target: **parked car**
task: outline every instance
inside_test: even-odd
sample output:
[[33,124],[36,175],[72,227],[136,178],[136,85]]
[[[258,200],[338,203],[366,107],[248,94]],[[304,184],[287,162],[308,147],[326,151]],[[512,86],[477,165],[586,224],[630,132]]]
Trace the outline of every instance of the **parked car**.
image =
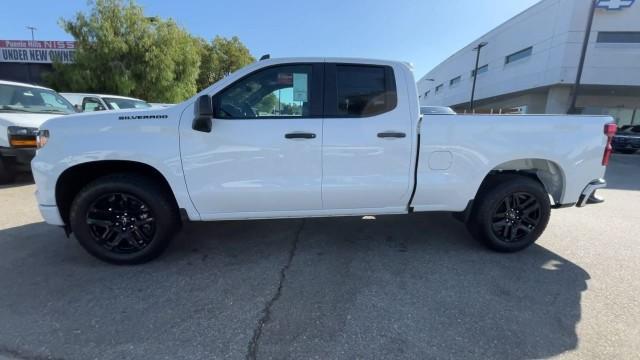
[[50,120],[41,126],[39,137],[40,149],[32,164],[40,210],[45,221],[74,233],[81,245],[90,253],[103,260],[119,264],[141,263],[157,257],[168,245],[184,219],[198,221],[378,215],[433,211],[456,212],[474,236],[496,251],[519,252],[536,241],[547,226],[552,208],[585,206],[592,192],[607,185],[603,178],[611,153],[610,143],[617,128],[609,116],[482,116],[432,115],[421,118],[414,78],[410,68],[402,62],[327,58],[296,58],[261,60],[228,76],[185,102],[172,107],[126,112],[97,112]]
[[78,111],[85,112],[128,109],[140,109],[149,108],[152,106],[143,100],[134,98],[115,95],[94,94],[74,93],[60,93],[75,106]]
[[36,151],[36,137],[39,126],[48,119],[58,116],[75,113],[73,106],[65,99],[54,91],[48,88],[21,83],[0,80],[0,183],[8,183],[13,181],[17,172],[30,170],[30,162]]
[[614,137],[612,143],[614,151],[626,154],[632,154],[639,150],[640,150],[640,125],[636,125],[632,126],[624,126],[619,129],[617,133]]
[[423,106],[419,108],[422,115],[455,115],[457,114],[454,110],[449,107],[439,106]]

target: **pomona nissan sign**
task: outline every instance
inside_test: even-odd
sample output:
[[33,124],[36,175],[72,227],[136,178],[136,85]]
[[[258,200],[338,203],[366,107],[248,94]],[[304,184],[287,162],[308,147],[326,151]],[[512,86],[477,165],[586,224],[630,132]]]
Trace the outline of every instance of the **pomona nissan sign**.
[[29,63],[52,63],[55,61],[63,63],[70,63],[74,62],[76,46],[75,41],[41,41],[19,40],[0,40],[0,62]]

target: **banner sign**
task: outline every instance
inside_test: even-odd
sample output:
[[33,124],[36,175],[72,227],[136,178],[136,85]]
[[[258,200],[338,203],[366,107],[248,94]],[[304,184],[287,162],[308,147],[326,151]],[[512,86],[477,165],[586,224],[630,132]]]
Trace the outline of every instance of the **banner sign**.
[[76,43],[73,41],[41,41],[19,40],[0,40],[0,62],[31,63],[52,63],[55,61],[63,63],[70,63],[74,62]]

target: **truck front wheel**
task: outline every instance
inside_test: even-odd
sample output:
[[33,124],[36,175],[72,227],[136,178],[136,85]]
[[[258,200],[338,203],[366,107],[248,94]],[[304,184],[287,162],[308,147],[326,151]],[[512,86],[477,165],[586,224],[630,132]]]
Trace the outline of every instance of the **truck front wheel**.
[[549,197],[543,186],[538,182],[526,176],[507,174],[497,176],[490,180],[481,190],[469,222],[468,227],[472,235],[490,248],[500,252],[514,252],[522,250],[533,244],[541,235],[544,231],[550,218],[551,206]]
[[103,177],[91,182],[80,191],[72,203],[69,216],[71,228],[80,244],[90,253],[101,260],[116,264],[139,264],[155,259],[167,248],[179,225],[179,213],[176,205],[163,189],[146,177],[132,174],[121,174]]

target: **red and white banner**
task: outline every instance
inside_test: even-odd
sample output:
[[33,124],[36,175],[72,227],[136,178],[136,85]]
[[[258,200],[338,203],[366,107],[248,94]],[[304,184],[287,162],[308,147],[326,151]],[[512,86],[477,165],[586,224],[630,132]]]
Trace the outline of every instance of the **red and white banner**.
[[74,62],[76,45],[75,41],[42,41],[20,40],[0,40],[0,62],[37,63],[52,63],[56,61],[63,63],[70,63]]

